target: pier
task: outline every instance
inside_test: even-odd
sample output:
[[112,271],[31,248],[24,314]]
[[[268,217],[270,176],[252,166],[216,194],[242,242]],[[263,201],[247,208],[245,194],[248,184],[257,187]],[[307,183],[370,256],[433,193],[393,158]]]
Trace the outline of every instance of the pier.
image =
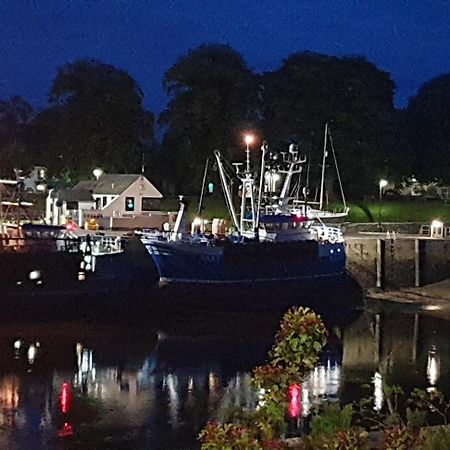
[[360,232],[358,233],[348,233],[345,237],[345,242],[347,258],[347,269],[352,276],[364,289],[377,288],[384,290],[388,290],[411,287],[418,287],[442,281],[450,277],[450,239],[446,238],[439,239],[417,234],[404,234],[392,232],[377,233],[373,232]]
[[349,273],[363,289],[367,299],[378,301],[387,301],[415,305],[428,314],[445,319],[450,320],[450,241],[448,237],[436,238],[412,232],[408,233],[391,231],[378,232],[368,231],[350,231],[345,237],[345,242],[347,258],[347,269]]

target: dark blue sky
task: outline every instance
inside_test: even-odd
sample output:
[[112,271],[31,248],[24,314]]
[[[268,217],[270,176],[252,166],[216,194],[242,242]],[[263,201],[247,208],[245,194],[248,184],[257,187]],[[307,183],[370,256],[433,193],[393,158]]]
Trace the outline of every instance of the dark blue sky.
[[44,106],[49,88],[58,67],[82,57],[91,57],[112,64],[129,72],[142,88],[146,96],[145,105],[157,113],[165,106],[166,98],[161,87],[162,74],[186,51],[205,43],[221,43],[230,45],[242,54],[250,67],[256,71],[264,71],[278,68],[285,57],[294,52],[308,50],[335,55],[360,54],[391,74],[397,85],[396,104],[403,107],[422,83],[440,74],[450,72],[450,3],[442,0],[375,0],[371,1],[343,0],[201,0],[173,1],[169,0],[127,1],[112,0],[96,1],[5,0],[0,2],[0,99],[19,94],[35,105]]

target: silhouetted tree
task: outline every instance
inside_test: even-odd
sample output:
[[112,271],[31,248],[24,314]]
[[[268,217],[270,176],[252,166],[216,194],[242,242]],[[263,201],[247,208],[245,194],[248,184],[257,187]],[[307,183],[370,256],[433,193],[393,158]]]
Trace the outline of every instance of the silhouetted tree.
[[306,148],[313,147],[313,163],[318,164],[320,159],[318,155],[323,142],[323,132],[325,123],[329,121],[338,155],[343,179],[348,195],[355,197],[368,193],[373,193],[376,189],[378,177],[384,172],[388,152],[393,146],[392,120],[395,111],[393,106],[394,84],[389,75],[361,57],[347,57],[341,58],[313,53],[305,52],[292,55],[285,60],[283,66],[277,71],[263,75],[261,81],[264,86],[265,122],[266,136],[276,146],[285,146],[292,137],[304,142]]
[[0,100],[0,174],[4,176],[11,176],[13,168],[26,169],[30,161],[30,156],[26,150],[26,135],[27,127],[33,117],[33,109],[31,105],[19,96],[14,96],[7,100]]
[[190,51],[176,62],[166,73],[164,79],[164,86],[171,99],[166,109],[160,117],[160,124],[166,127],[162,157],[165,165],[169,166],[175,190],[196,191],[200,188],[200,182],[205,159],[211,155],[215,148],[230,156],[242,147],[242,131],[254,128],[258,121],[258,100],[254,75],[247,67],[241,56],[230,47],[223,45],[206,45]]
[[434,179],[439,179],[446,182],[450,182],[450,74],[445,74],[425,83],[418,91],[417,95],[411,98],[404,113],[403,127],[405,131],[405,142],[404,147],[405,161],[411,161],[410,171],[423,181],[430,181]]
[[98,166],[110,172],[133,172],[139,168],[142,154],[151,144],[153,137],[153,115],[142,108],[143,94],[136,82],[125,72],[110,65],[93,60],[81,60],[67,65],[59,69],[50,91],[50,107],[37,116],[31,134],[31,139],[35,149],[35,153],[48,156],[48,165],[53,173],[67,172],[74,179],[89,176],[92,169]]

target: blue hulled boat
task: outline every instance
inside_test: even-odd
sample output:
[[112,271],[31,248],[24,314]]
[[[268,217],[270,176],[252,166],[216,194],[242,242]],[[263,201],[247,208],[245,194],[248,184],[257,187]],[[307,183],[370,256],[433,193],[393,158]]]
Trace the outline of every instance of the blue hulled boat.
[[[313,210],[305,200],[301,201],[292,194],[291,184],[298,184],[294,177],[300,174],[305,160],[293,145],[282,157],[283,169],[277,161],[277,172],[266,160],[273,161],[273,156],[267,154],[267,143],[262,146],[262,156],[259,174],[255,174],[250,168],[250,155],[248,145],[246,165],[244,171],[236,164],[236,175],[240,183],[240,215],[235,212],[230,175],[226,173],[223,159],[219,151],[214,152],[227,206],[233,223],[234,232],[228,233],[213,227],[212,234],[204,234],[204,222],[200,220],[194,221],[190,235],[180,232],[184,206],[182,201],[174,231],[166,236],[143,236],[142,240],[151,255],[158,270],[161,282],[165,284],[200,284],[205,285],[250,284],[295,281],[312,281],[342,276],[345,271],[345,251],[342,234],[338,228],[325,225],[321,219],[321,211]],[[284,176],[280,194],[274,195],[275,175],[280,179]],[[331,217],[331,212],[324,212],[323,217]]]
[[146,246],[152,257],[158,270],[161,283],[209,283],[213,284],[234,283],[246,283],[292,281],[338,276],[342,275],[345,270],[345,249],[342,242],[331,243],[312,240],[306,241],[274,242],[249,242],[235,243],[229,240],[212,240],[206,243],[196,243],[188,240],[170,241],[157,240],[146,242]]

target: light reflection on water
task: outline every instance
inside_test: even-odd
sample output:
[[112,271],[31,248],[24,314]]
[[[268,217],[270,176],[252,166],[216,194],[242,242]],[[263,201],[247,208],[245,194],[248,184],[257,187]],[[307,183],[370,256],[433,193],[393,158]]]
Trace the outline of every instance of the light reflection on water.
[[[134,443],[128,448],[196,448],[195,437],[207,419],[220,415],[220,410],[234,404],[256,408],[259,396],[251,389],[249,370],[263,361],[271,342],[265,334],[248,339],[213,337],[184,338],[172,336],[159,338],[156,332],[97,326],[87,330],[82,326],[74,325],[66,329],[4,326],[0,335],[0,425],[10,431],[0,437],[0,448],[57,448],[61,439],[70,439],[71,433],[77,433],[80,423],[99,418],[81,418],[72,413],[76,406],[77,398],[85,396],[100,405],[102,422],[118,429],[140,433],[140,447]],[[397,313],[365,314],[345,329],[337,330],[319,364],[302,383],[297,411],[304,417],[323,401],[353,400],[358,394],[355,385],[367,382],[372,384],[376,410],[383,407],[382,381],[411,388],[435,386],[446,389],[450,367],[450,329],[447,322],[429,317],[417,317]]]

